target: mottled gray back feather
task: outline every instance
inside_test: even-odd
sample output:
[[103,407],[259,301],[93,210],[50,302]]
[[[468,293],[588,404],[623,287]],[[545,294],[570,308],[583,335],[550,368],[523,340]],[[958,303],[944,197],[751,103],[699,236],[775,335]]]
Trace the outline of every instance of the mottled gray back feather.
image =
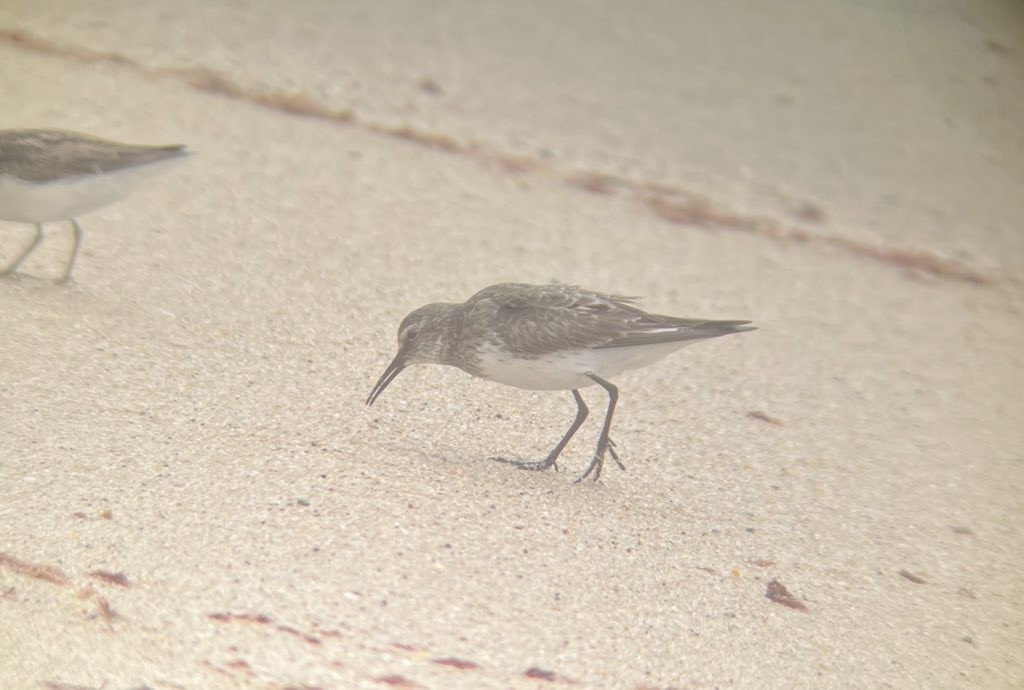
[[507,283],[484,288],[459,308],[462,312],[461,329],[473,329],[474,324],[486,324],[497,329],[495,333],[480,332],[473,335],[487,339],[494,339],[521,354],[539,356],[565,349],[608,348],[655,344],[709,338],[752,329],[744,326],[748,321],[718,321],[673,317],[647,313],[632,305],[635,298],[598,293],[569,285],[536,286],[524,284]]
[[32,182],[48,182],[63,178],[96,174],[144,165],[187,155],[184,146],[140,146],[123,144],[81,134],[57,130],[0,130],[0,175],[6,175]]

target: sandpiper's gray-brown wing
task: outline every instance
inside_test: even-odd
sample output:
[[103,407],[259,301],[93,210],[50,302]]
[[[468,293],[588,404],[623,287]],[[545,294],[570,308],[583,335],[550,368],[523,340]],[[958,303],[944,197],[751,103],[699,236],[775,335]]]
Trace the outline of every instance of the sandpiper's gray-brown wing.
[[649,314],[632,305],[634,298],[599,293],[568,285],[539,286],[507,283],[488,287],[475,295],[466,302],[466,310],[484,310],[493,316],[489,319],[469,319],[478,323],[489,322],[494,329],[494,335],[514,350],[536,356],[567,349],[624,347],[709,338],[750,329],[744,321],[713,321],[705,319],[689,319]]
[[68,131],[22,129],[18,130],[0,130],[0,175],[8,175],[25,181],[43,183],[61,179],[115,171],[162,161],[188,155],[183,145],[159,146],[141,146],[124,144]]

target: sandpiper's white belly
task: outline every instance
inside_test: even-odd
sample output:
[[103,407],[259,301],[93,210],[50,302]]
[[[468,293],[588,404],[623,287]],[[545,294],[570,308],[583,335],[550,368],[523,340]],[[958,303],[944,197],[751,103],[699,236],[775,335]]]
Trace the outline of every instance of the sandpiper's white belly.
[[183,157],[92,175],[85,175],[45,182],[31,182],[7,175],[0,175],[0,219],[9,221],[39,223],[71,219],[124,198],[143,180],[160,172],[183,159]]
[[520,388],[538,390],[565,390],[586,387],[596,383],[585,374],[594,374],[606,380],[624,371],[644,367],[685,346],[695,342],[691,340],[651,345],[598,349],[587,349],[557,352],[531,359],[516,357],[514,353],[489,345],[478,351],[480,376],[489,380]]

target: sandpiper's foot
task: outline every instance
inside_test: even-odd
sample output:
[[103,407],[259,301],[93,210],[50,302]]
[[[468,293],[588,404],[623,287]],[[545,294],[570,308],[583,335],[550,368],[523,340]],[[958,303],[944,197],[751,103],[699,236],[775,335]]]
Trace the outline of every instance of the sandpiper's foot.
[[559,470],[556,460],[551,458],[540,461],[528,461],[516,460],[500,457],[492,457],[491,460],[511,465],[520,469],[535,471],[542,471],[552,467],[557,471]]
[[603,466],[603,460],[604,451],[608,452],[621,470],[625,471],[626,469],[614,448],[616,444],[610,437],[606,446],[603,450],[597,452],[583,474],[573,482],[580,483],[593,473],[593,480],[597,481],[600,477]]

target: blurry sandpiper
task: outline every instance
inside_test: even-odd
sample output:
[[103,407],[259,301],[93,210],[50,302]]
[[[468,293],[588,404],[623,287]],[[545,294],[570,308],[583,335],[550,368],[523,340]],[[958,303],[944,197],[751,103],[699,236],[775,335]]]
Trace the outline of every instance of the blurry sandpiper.
[[599,293],[568,285],[538,285],[507,283],[486,287],[463,303],[431,303],[408,314],[398,329],[398,352],[369,395],[366,404],[371,405],[406,366],[414,364],[439,364],[456,366],[472,375],[520,388],[536,390],[570,390],[577,404],[577,416],[566,433],[544,460],[534,462],[495,458],[523,469],[544,470],[552,466],[590,412],[577,390],[597,383],[609,393],[609,403],[594,456],[578,482],[593,474],[594,481],[600,477],[606,451],[625,470],[608,435],[619,391],[608,379],[624,371],[647,366],[676,350],[697,341],[750,330],[749,321],[719,321],[648,314],[633,305],[634,298]]
[[123,144],[69,131],[33,129],[0,130],[0,220],[31,223],[35,226],[35,238],[14,261],[0,271],[0,276],[12,274],[43,239],[43,223],[70,220],[74,230],[74,246],[66,269],[59,283],[70,278],[82,239],[82,230],[75,217],[114,202],[128,195],[139,182],[187,156],[184,145],[142,146]]

